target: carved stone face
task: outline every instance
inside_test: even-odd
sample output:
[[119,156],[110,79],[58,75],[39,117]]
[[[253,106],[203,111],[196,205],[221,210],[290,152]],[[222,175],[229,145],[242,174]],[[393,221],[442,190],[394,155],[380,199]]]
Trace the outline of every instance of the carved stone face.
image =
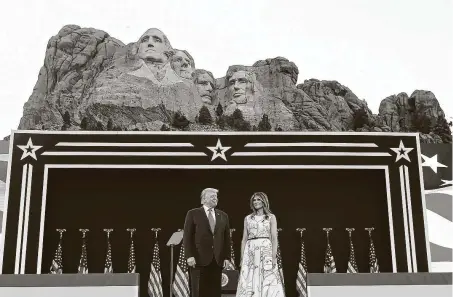
[[192,66],[192,62],[190,58],[182,51],[176,51],[176,53],[172,56],[171,60],[171,64],[173,69],[180,77],[188,79],[191,79],[191,75],[194,70]]
[[149,29],[142,35],[138,43],[139,43],[138,54],[139,58],[143,60],[147,63],[163,63],[167,62],[168,58],[165,54],[165,52],[171,50],[169,44],[167,44],[165,34],[157,29]]
[[231,77],[228,82],[228,86],[231,96],[231,100],[238,104],[243,104],[247,103],[247,97],[250,97],[252,95],[253,87],[251,82],[248,77],[248,72],[240,70],[234,73]]
[[214,87],[215,83],[212,77],[207,73],[201,73],[199,74],[198,74],[195,80],[195,84],[197,88],[199,94],[203,102],[207,104],[212,104]]

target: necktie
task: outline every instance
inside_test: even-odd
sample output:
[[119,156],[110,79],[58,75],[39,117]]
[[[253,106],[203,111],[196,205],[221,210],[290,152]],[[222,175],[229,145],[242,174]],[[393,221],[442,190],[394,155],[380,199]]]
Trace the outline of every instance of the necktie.
[[207,212],[209,212],[208,218],[211,229],[211,230],[214,234],[214,230],[215,224],[213,214],[213,209],[211,209]]

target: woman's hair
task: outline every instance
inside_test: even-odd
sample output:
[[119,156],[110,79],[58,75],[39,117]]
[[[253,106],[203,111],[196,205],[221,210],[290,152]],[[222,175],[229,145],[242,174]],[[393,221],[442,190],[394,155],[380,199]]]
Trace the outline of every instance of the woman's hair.
[[263,210],[266,219],[269,219],[269,215],[272,214],[271,209],[270,211],[269,201],[267,195],[263,192],[255,192],[251,197],[250,202],[250,206],[253,213],[252,214],[252,218],[255,214],[256,215],[257,210],[254,208],[253,203],[254,198],[258,198],[263,204]]

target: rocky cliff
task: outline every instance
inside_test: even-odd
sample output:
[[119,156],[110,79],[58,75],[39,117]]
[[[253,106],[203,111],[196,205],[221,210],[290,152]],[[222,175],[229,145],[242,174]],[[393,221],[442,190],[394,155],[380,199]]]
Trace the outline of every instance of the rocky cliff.
[[433,93],[418,89],[409,96],[405,93],[390,96],[382,100],[378,114],[373,114],[364,100],[360,99],[349,89],[338,82],[309,79],[298,85],[298,67],[286,58],[279,57],[258,61],[251,66],[233,65],[226,70],[224,77],[216,78],[208,70],[196,68],[195,60],[187,50],[173,48],[167,36],[159,29],[149,29],[134,43],[125,45],[105,32],[97,29],[68,25],[49,40],[43,65],[39,73],[38,80],[29,100],[25,103],[19,129],[72,130],[191,130],[332,131],[417,131],[421,133],[423,142],[451,142],[451,132],[443,111]]

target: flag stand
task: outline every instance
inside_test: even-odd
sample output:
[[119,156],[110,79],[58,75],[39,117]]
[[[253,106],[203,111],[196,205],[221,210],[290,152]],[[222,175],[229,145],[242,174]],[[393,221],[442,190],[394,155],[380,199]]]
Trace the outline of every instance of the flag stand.
[[171,256],[170,261],[170,290],[169,296],[172,297],[172,295],[173,274],[174,250],[174,246],[180,244],[183,238],[183,231],[184,230],[180,229],[176,232],[174,232],[167,243],[167,246],[170,246],[171,251],[170,252]]

